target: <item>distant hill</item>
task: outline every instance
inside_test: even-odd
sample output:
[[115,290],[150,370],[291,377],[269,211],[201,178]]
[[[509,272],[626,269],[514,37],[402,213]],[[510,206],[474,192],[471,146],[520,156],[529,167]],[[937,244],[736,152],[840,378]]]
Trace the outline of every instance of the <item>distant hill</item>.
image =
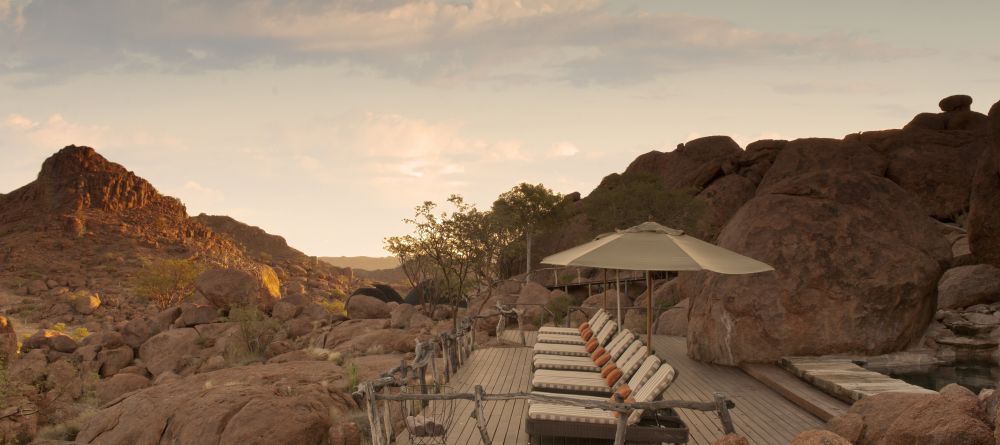
[[371,271],[399,268],[399,261],[397,257],[379,257],[357,256],[352,257],[344,256],[338,257],[321,257],[320,259],[325,262],[338,267],[351,267],[349,268]]

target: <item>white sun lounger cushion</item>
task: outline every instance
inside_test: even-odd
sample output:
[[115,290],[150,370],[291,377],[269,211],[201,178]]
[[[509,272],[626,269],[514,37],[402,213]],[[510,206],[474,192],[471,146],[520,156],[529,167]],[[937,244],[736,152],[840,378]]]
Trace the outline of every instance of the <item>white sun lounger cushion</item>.
[[[674,368],[668,364],[663,364],[649,380],[647,383],[634,392],[632,396],[636,402],[651,402],[659,398],[674,380],[676,376],[676,372]],[[635,410],[630,415],[628,421],[628,425],[633,425],[639,422],[644,410]]]
[[[586,343],[579,334],[575,336],[558,334],[540,333],[535,341],[542,343],[571,344],[585,345]],[[602,329],[610,320],[603,319],[598,321],[597,328]]]
[[652,376],[661,364],[662,362],[656,355],[649,355],[642,363],[639,368],[627,382],[629,387],[634,391],[640,389]]
[[604,378],[602,378],[598,372],[595,377],[572,377],[560,375],[540,375],[536,374],[532,379],[532,385],[534,389],[542,389],[594,393],[602,393],[610,395],[613,391],[607,384]]
[[543,420],[597,424],[617,424],[617,419],[611,411],[563,405],[549,404],[530,404],[527,417],[538,420]]
[[590,357],[590,355],[582,345],[572,345],[549,343],[537,343],[533,349],[533,354],[540,354],[566,356]]
[[[534,368],[539,370],[543,369],[558,370],[571,370],[595,372],[599,372],[601,368],[596,365],[589,357],[564,357],[560,356],[538,355],[543,359],[536,359],[534,362]],[[579,359],[572,361],[559,359]]]

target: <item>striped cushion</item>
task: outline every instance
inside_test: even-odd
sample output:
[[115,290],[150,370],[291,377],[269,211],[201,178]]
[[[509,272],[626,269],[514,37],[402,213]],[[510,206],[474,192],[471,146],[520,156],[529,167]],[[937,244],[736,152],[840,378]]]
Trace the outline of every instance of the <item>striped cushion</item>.
[[537,369],[534,374],[536,376],[557,376],[569,378],[594,378],[601,377],[600,373],[577,371],[542,369]]
[[[572,335],[579,336],[580,332],[579,328],[567,327],[569,328],[545,326],[547,327],[541,327],[538,331],[539,334]],[[594,326],[600,318],[607,317],[607,312],[600,308],[587,322],[589,325]]]
[[566,391],[577,392],[598,393],[610,395],[613,391],[597,373],[595,377],[573,377],[557,375],[536,375],[532,379],[532,385],[534,389],[542,389]]
[[[599,396],[584,395],[576,394],[558,393],[538,391],[531,391],[531,394],[538,395],[569,398],[593,401],[607,401],[609,397]],[[529,401],[529,404],[540,404],[544,402],[539,402]]]
[[611,411],[589,408],[561,405],[535,403],[529,406],[528,415],[530,419],[595,424],[616,424],[617,420]]
[[607,349],[611,354],[613,360],[617,360],[624,352],[627,348],[635,339],[635,335],[626,329],[616,337],[617,342],[613,341]]
[[[551,370],[568,370],[592,372],[598,372],[600,368],[587,358],[577,362],[570,362],[555,360],[535,360],[534,365],[535,369],[540,370],[546,369]],[[575,357],[566,357],[569,358],[577,358]]]
[[661,364],[661,360],[655,355],[650,355],[644,360],[639,368],[632,376],[627,385],[634,390],[642,387],[653,375]]
[[[670,385],[676,376],[676,372],[673,367],[668,364],[663,364],[649,380],[647,383],[633,393],[633,396],[637,402],[650,402],[656,400]],[[629,415],[628,424],[631,425],[638,423],[642,416],[643,410],[635,410]]]
[[585,345],[585,342],[579,335],[575,336],[555,334],[539,334],[536,341],[539,343],[564,344]]
[[609,320],[599,331],[595,331],[599,343],[603,345],[608,343],[614,333],[617,329],[617,324]]
[[623,371],[623,381],[627,381],[637,370],[641,365],[647,353],[647,349],[645,346],[641,346],[628,358],[624,362],[620,362],[619,368]]
[[537,343],[533,349],[533,354],[543,354],[567,356],[589,357],[590,356],[583,345],[571,345],[547,343]]

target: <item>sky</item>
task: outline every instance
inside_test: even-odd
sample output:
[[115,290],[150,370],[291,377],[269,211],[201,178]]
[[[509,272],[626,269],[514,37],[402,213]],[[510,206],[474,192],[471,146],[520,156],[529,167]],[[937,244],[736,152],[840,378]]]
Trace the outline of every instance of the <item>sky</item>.
[[660,0],[343,0],[218,0],[198,2],[182,0],[0,0],[0,194],[33,181],[43,160],[65,145],[87,145],[150,181],[161,192],[182,199],[190,213],[226,214],[286,238],[292,246],[313,256],[384,255],[382,238],[408,232],[403,222],[423,200],[442,202],[454,192],[483,208],[518,182],[542,183],[556,191],[589,193],[607,173],[620,172],[638,155],[653,150],[667,151],[688,140],[706,135],[728,134],[742,145],[763,138],[838,137],[859,131],[901,127],[919,112],[936,111],[938,99],[953,94],[971,94],[974,110],[984,111],[1000,97],[1000,3],[994,0],[762,1]]

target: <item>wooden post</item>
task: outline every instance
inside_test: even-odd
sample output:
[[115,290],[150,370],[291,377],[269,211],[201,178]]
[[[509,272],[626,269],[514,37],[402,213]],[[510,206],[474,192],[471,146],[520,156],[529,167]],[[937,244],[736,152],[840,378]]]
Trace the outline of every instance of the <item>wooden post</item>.
[[627,428],[627,420],[630,414],[618,412],[619,414],[616,431],[614,442],[615,445],[623,445],[625,442],[625,436]]
[[723,428],[725,434],[730,434],[735,433],[735,429],[733,425],[725,395],[719,392],[715,392],[713,395],[717,409]]
[[482,385],[476,385],[475,390],[475,407],[472,416],[476,419],[477,427],[480,433],[482,441],[484,445],[491,445],[491,441],[486,426],[486,421],[482,409],[482,399],[484,391]]
[[[421,394],[428,394],[428,387],[426,379],[426,365],[423,366],[418,369],[418,376],[420,383]],[[424,400],[422,403],[422,407],[426,407],[428,403]]]
[[372,439],[372,445],[386,445],[386,439],[382,429],[383,425],[379,418],[377,404],[375,397],[375,393],[370,383],[364,383],[364,393],[367,400],[368,408],[368,417]]
[[652,318],[653,314],[652,309],[652,280],[650,271],[646,271],[647,299],[647,321],[646,325],[647,333],[647,350],[651,356],[654,353],[652,339]]
[[436,364],[437,349],[436,344],[432,342],[431,345],[431,354],[430,358],[432,373],[434,379],[435,393],[436,394],[440,393],[441,380],[439,376]]

